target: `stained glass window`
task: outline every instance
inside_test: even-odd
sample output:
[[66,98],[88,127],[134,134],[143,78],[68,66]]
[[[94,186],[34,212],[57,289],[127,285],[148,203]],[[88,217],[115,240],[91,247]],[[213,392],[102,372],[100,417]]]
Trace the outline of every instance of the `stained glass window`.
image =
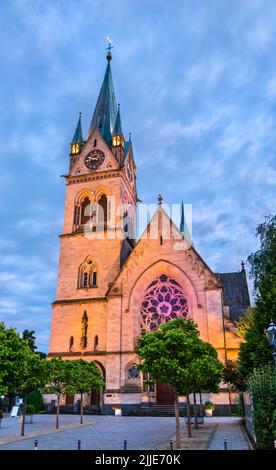
[[185,295],[181,287],[176,280],[166,274],[162,274],[151,282],[146,291],[141,307],[141,319],[142,327],[152,331],[158,328],[160,324],[175,319],[180,316],[186,318],[188,315],[188,303]]
[[139,369],[138,369],[136,364],[133,364],[129,367],[128,372],[128,378],[131,379],[135,379],[140,377],[140,373]]

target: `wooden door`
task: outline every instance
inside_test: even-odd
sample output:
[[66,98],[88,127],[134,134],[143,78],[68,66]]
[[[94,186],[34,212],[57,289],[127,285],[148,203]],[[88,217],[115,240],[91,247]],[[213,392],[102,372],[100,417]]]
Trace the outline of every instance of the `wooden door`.
[[157,392],[157,404],[160,405],[173,405],[175,400],[175,395],[172,387],[168,384],[159,384],[159,382],[156,386]]

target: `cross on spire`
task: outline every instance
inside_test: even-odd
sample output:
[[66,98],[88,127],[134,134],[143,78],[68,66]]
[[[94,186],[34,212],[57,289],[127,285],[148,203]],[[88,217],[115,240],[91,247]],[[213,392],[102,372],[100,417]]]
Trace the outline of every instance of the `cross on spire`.
[[158,201],[158,205],[162,205],[163,199],[162,195],[160,193],[157,199]]
[[111,46],[111,39],[108,37],[106,38],[108,42],[108,47],[105,49],[108,51],[106,57],[107,60],[109,61],[113,60],[112,59],[111,49],[115,46]]

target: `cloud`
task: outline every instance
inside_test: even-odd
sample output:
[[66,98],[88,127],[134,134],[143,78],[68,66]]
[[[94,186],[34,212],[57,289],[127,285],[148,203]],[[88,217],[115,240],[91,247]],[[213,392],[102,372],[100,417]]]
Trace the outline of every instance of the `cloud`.
[[143,201],[153,202],[161,191],[166,203],[184,202],[193,204],[193,234],[198,251],[214,270],[224,272],[237,270],[241,261],[259,246],[254,229],[274,207],[276,128],[275,104],[276,88],[276,60],[271,51],[275,50],[276,34],[274,25],[276,2],[269,0],[264,3],[257,0],[211,1],[207,3],[197,0],[167,2],[159,1],[95,0],[47,2],[40,0],[13,0],[0,3],[0,16],[6,19],[0,30],[0,51],[4,73],[0,78],[1,94],[0,99],[1,121],[0,136],[2,144],[0,197],[1,227],[0,245],[1,255],[0,285],[1,317],[21,329],[30,327],[36,331],[40,347],[47,351],[51,313],[50,305],[55,295],[58,255],[58,236],[62,229],[65,184],[58,176],[67,172],[69,147],[79,111],[83,111],[83,134],[87,131],[106,66],[105,56],[106,36],[111,35],[114,44],[112,66],[117,100],[121,103],[123,126],[126,136],[131,130],[137,169],[138,194]]

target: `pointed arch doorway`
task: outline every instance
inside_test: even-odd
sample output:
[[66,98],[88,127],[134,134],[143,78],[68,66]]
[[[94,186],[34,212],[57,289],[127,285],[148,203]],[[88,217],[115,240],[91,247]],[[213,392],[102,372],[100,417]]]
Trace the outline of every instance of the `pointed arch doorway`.
[[[104,387],[99,391],[95,390],[91,390],[90,397],[90,406],[98,410],[102,410],[103,402],[103,397]],[[95,361],[96,366],[100,369],[104,381],[105,383],[105,369],[103,365],[97,361]]]
[[175,399],[175,394],[171,385],[167,384],[157,383],[156,386],[156,404],[159,405],[174,405]]

